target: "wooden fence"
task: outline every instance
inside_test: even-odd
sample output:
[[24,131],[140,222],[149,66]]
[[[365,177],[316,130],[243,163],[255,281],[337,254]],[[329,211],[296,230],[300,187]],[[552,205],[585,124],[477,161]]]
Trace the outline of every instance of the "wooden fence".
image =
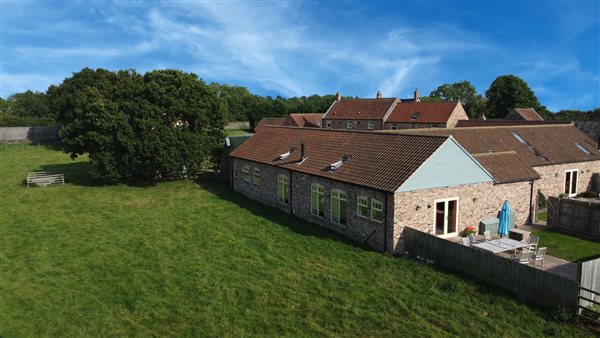
[[[578,314],[588,318],[592,315],[597,317],[600,316],[600,311],[591,309],[591,306],[595,305],[600,307],[600,258],[595,259],[580,263],[579,274],[580,287],[579,296],[579,309]],[[598,323],[598,320],[592,319]]]
[[0,127],[0,142],[11,142],[38,141],[57,140],[59,137],[59,128],[56,126],[49,126],[45,127]]
[[600,237],[600,202],[592,202],[588,201],[564,198],[548,197],[548,214],[547,225],[570,232],[578,233],[596,237]]
[[404,231],[405,250],[417,257],[431,261],[435,264],[449,270],[466,274],[482,281],[523,297],[541,306],[550,308],[565,307],[575,312],[577,308],[579,286],[577,281],[566,278],[525,265],[516,263],[508,259],[484,251],[469,247],[430,235],[408,227]]

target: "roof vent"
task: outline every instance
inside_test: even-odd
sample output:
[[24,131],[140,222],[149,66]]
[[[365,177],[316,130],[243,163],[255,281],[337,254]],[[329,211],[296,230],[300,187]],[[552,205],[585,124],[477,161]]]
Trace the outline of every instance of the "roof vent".
[[283,154],[279,155],[278,159],[280,160],[284,160],[288,158],[295,149],[293,146],[289,151]]
[[343,155],[341,159],[338,161],[332,164],[327,168],[332,171],[336,171],[338,169],[352,157],[349,155]]
[[419,117],[420,113],[421,112],[417,112],[415,113],[411,116],[411,120],[415,120]]

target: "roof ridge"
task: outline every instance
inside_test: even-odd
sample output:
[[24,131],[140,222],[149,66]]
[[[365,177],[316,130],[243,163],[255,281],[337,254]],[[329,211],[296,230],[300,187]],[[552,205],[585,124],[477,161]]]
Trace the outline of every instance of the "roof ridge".
[[417,133],[417,134],[421,131],[439,131],[441,132],[451,130],[462,130],[485,129],[498,129],[521,128],[532,128],[555,127],[561,127],[574,126],[572,122],[570,123],[565,123],[533,124],[527,124],[519,125],[521,124],[505,125],[483,126],[464,127],[456,128],[422,128],[408,129],[386,130],[381,130],[378,132],[405,133]]
[[[351,133],[369,134],[378,135],[417,136],[437,138],[443,138],[447,139],[452,137],[452,135],[425,135],[415,134],[417,135],[398,133],[391,133],[381,132],[381,130],[375,130],[371,131],[365,130],[352,130],[338,129],[334,129],[315,127],[309,127],[287,126],[270,125],[266,125],[262,128],[272,128],[291,129],[310,130],[322,132],[328,132]],[[441,129],[440,127],[436,129]]]

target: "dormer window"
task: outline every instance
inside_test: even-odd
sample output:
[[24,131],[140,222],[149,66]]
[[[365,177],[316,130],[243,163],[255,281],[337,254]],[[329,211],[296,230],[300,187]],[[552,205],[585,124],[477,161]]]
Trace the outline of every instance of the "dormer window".
[[352,157],[349,155],[343,155],[341,159],[340,160],[332,164],[327,168],[332,171],[336,171],[338,169],[350,159]]

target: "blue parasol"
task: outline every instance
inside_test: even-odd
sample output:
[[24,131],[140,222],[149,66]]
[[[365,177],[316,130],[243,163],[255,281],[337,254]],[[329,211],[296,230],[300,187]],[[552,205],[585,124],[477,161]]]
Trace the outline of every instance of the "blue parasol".
[[499,235],[501,239],[503,235],[508,235],[508,228],[510,216],[510,207],[508,201],[505,201],[502,206],[499,217],[498,235]]

